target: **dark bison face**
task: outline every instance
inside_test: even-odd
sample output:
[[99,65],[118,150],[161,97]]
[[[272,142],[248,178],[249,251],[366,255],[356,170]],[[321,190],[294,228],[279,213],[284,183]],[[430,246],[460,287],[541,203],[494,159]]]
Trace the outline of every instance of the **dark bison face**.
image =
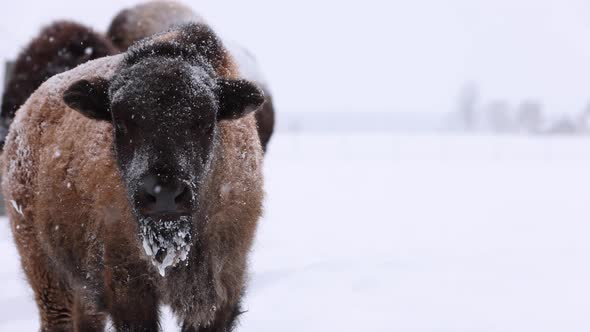
[[216,150],[218,121],[238,118],[258,108],[264,101],[263,93],[252,83],[242,80],[231,80],[219,78],[209,65],[193,65],[176,58],[149,57],[120,69],[110,82],[104,79],[82,80],[75,83],[64,93],[64,100],[68,106],[93,119],[111,121],[113,125],[116,158],[126,185],[129,199],[139,223],[140,235],[146,252],[163,274],[166,267],[185,259],[191,244],[194,211],[198,208],[203,183],[209,173],[210,165]]

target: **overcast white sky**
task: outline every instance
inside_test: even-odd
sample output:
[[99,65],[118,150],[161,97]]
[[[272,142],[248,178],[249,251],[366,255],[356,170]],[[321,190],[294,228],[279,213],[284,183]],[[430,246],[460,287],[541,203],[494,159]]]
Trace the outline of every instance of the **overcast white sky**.
[[[290,2],[265,0],[231,1],[201,0],[188,2],[225,36],[241,43],[256,53],[272,86],[278,106],[282,111],[414,111],[445,112],[454,110],[460,88],[468,81],[476,81],[485,100],[503,98],[514,104],[525,98],[541,99],[547,110],[558,113],[578,111],[590,101],[590,3],[582,0],[474,0],[340,1],[299,0]],[[99,30],[105,30],[115,11],[139,1],[72,1],[62,0],[40,1],[21,0],[4,4],[0,17],[0,58],[12,58],[43,24],[58,18],[69,18],[91,25]]]

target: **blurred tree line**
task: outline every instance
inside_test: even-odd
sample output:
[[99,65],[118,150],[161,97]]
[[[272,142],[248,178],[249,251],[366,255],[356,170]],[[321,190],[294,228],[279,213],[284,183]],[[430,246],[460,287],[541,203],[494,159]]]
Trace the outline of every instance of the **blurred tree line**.
[[520,104],[512,106],[505,100],[498,99],[481,103],[477,84],[473,82],[465,85],[459,96],[458,109],[460,125],[462,130],[474,132],[513,133],[536,134],[590,134],[590,103],[583,109],[573,115],[559,115],[544,113],[543,106],[540,101],[533,99],[523,100]]

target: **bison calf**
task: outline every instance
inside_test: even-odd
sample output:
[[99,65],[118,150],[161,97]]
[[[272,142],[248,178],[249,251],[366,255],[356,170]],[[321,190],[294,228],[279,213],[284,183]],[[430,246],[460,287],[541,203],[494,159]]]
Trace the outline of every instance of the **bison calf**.
[[253,112],[264,102],[263,92],[251,82],[241,79],[232,59],[216,35],[204,24],[189,24],[151,37],[133,46],[124,54],[94,60],[48,80],[28,100],[18,112],[9,133],[3,155],[3,175],[2,188],[10,209],[9,216],[24,270],[35,295],[41,318],[42,331],[102,331],[108,315],[118,331],[155,331],[159,330],[158,307],[167,303],[182,322],[182,331],[230,331],[240,310],[239,303],[244,289],[247,258],[261,211],[263,193],[261,169],[262,153]]
[[43,29],[24,49],[17,57],[11,77],[7,82],[6,88],[3,94],[0,115],[0,149],[4,143],[5,136],[17,110],[42,83],[53,76],[71,69],[85,62],[106,56],[116,54],[117,50],[109,40],[87,27],[74,22],[64,21],[59,21],[51,24]]

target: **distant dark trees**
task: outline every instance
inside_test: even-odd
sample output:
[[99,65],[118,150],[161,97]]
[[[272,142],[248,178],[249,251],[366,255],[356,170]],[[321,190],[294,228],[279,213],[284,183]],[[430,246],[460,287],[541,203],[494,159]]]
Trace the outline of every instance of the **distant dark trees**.
[[459,127],[465,131],[471,131],[501,133],[546,134],[590,134],[590,103],[577,114],[572,114],[545,113],[541,101],[534,99],[527,99],[514,106],[502,99],[497,99],[482,102],[477,84],[470,82],[463,87],[459,95],[457,108]]
[[543,123],[542,107],[540,103],[536,101],[532,100],[528,100],[521,103],[517,111],[518,112],[516,121],[516,125],[519,131],[533,133],[537,133],[541,131]]
[[477,119],[476,116],[478,97],[478,90],[477,85],[473,82],[469,82],[471,83],[466,84],[462,90],[459,97],[459,113],[462,124],[466,130],[471,130],[475,128]]

